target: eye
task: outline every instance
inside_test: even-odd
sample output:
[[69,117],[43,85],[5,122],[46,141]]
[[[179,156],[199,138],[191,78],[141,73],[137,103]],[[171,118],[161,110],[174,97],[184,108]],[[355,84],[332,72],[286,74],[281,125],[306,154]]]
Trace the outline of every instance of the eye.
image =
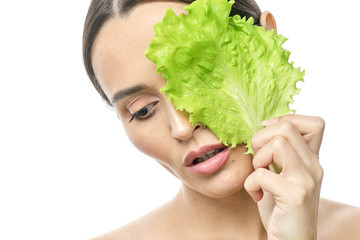
[[154,102],[154,103],[149,104],[142,108],[138,111],[133,114],[132,115],[130,121],[129,119],[129,123],[135,119],[140,120],[145,120],[149,118],[154,114],[156,105],[158,104],[158,102]]

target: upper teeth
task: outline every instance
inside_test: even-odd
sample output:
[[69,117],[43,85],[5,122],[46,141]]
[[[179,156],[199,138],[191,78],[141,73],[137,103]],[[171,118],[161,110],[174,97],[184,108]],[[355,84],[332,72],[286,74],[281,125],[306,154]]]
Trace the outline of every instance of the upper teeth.
[[222,150],[224,149],[216,149],[211,151],[210,151],[201,157],[200,158],[196,158],[194,161],[194,164],[199,163],[205,161],[214,156]]

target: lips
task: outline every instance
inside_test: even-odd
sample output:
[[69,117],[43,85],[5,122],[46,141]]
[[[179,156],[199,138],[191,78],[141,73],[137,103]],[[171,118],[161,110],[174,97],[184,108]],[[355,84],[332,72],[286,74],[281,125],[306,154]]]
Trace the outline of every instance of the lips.
[[221,168],[221,166],[225,163],[228,158],[230,154],[230,147],[226,147],[225,145],[221,144],[214,144],[212,145],[206,145],[201,147],[195,151],[190,151],[186,156],[183,163],[187,168],[190,171],[196,174],[203,175],[211,174]]
[[222,148],[220,149],[210,150],[212,151],[208,152],[204,155],[198,158],[197,158],[193,161],[193,165],[197,164],[201,162],[205,161],[214,156],[225,149],[226,148]]

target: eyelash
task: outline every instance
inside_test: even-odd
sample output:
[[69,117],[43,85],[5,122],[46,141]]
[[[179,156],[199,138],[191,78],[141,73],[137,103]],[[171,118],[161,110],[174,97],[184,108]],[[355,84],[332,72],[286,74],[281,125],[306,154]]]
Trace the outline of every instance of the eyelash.
[[129,123],[133,121],[134,119],[142,121],[148,119],[153,115],[155,111],[154,109],[158,103],[159,102],[156,102],[149,104],[142,108],[138,111],[133,114],[132,115],[130,121],[129,119]]

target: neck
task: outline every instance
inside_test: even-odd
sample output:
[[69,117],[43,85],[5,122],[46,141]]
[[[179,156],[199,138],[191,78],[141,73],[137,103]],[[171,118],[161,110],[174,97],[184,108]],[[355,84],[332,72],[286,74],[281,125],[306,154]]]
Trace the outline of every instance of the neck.
[[217,198],[211,198],[195,191],[183,184],[179,192],[174,200],[177,218],[182,221],[183,226],[188,226],[187,229],[192,229],[192,231],[197,231],[203,235],[204,232],[212,238],[215,239],[218,237],[229,239],[242,237],[244,239],[262,239],[266,238],[266,233],[261,221],[258,210],[257,205],[243,188],[234,194],[228,197],[219,199]]

